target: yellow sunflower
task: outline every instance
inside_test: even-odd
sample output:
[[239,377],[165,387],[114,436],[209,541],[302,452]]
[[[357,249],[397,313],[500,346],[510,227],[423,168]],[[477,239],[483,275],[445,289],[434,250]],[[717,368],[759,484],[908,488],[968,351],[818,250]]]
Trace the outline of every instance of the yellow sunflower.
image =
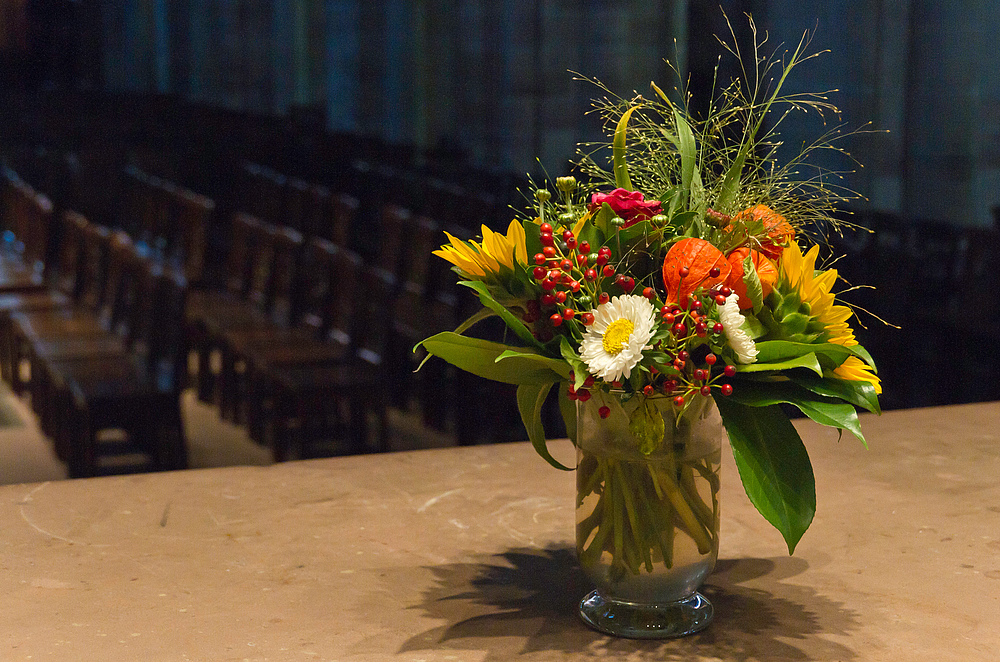
[[466,276],[480,279],[500,275],[502,268],[513,270],[515,261],[521,264],[526,264],[527,260],[524,229],[518,220],[510,222],[506,235],[493,231],[486,226],[482,226],[482,242],[464,241],[444,232],[450,242],[432,253],[456,265]]
[[[819,252],[819,245],[813,245],[804,256],[796,242],[791,242],[782,252],[779,267],[779,276],[797,290],[802,301],[809,304],[811,315],[825,326],[828,342],[845,346],[853,346],[858,344],[848,321],[853,313],[849,307],[835,304],[835,297],[831,290],[837,279],[837,270],[831,269],[817,273],[814,266]],[[882,392],[879,378],[873,373],[872,368],[857,357],[850,356],[833,373],[844,380],[869,381],[878,393]]]

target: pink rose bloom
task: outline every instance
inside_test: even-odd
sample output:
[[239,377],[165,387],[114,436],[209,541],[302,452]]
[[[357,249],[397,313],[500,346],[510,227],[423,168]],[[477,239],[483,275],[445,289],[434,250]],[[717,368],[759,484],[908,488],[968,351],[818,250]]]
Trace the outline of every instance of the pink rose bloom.
[[644,201],[644,195],[638,191],[630,191],[621,188],[617,188],[609,193],[594,193],[589,208],[592,211],[600,208],[603,203],[607,203],[617,215],[625,221],[624,227],[628,227],[644,219],[648,219],[663,212],[660,201]]

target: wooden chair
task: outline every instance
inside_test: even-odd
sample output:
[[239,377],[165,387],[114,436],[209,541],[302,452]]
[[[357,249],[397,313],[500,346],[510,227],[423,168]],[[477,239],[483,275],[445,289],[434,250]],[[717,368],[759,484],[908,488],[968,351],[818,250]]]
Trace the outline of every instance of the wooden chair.
[[[187,454],[180,405],[180,394],[186,362],[183,338],[183,317],[186,282],[182,274],[172,269],[164,270],[157,266],[139,277],[138,315],[143,321],[138,323],[129,354],[53,362],[49,367],[65,387],[60,392],[66,394],[60,410],[65,412],[64,428],[71,447],[69,467],[71,476],[90,476],[99,473],[99,456],[142,451],[148,458],[149,467],[155,469],[182,469],[187,467]],[[101,433],[108,430],[124,432],[124,438],[112,445],[102,442]]]
[[0,294],[0,375],[9,383],[14,383],[14,370],[15,360],[10,315],[14,312],[50,310],[70,307],[78,299],[80,292],[82,261],[82,241],[84,229],[88,223],[86,217],[68,210],[60,217],[61,225],[57,268],[51,275],[52,284],[49,289],[43,290]]
[[[288,346],[281,351],[253,355],[253,371],[248,380],[251,390],[249,402],[271,431],[272,450],[277,461],[285,460],[293,450],[304,456],[330,451],[333,442],[332,451],[355,453],[386,449],[388,444],[386,417],[389,383],[385,378],[384,365],[395,280],[390,273],[368,265],[362,269],[358,285],[351,294],[355,307],[351,329],[349,350],[346,356],[324,344]],[[377,428],[373,433],[370,426],[373,418]]]
[[45,196],[36,192],[24,182],[18,180],[12,183],[13,190],[10,197],[10,206],[7,213],[10,228],[5,231],[0,249],[0,293],[13,292],[36,291],[45,289],[46,256],[53,209],[52,202]]
[[9,333],[12,386],[16,393],[23,389],[18,368],[22,361],[29,358],[30,347],[44,338],[65,337],[85,335],[102,335],[108,332],[107,322],[102,322],[101,311],[105,303],[106,282],[111,232],[107,227],[87,223],[82,229],[82,258],[78,300],[73,306],[40,310],[24,310],[11,313]]
[[136,344],[141,325],[146,321],[139,316],[152,293],[142,289],[146,275],[152,268],[153,260],[148,254],[139,252],[126,233],[119,231],[111,236],[105,303],[99,314],[100,324],[107,330],[103,333],[87,330],[79,334],[58,333],[34,339],[29,345],[29,356],[31,363],[31,382],[32,404],[39,417],[43,431],[55,440],[57,453],[67,462],[69,443],[66,436],[62,413],[54,404],[59,400],[59,391],[65,388],[64,380],[56,367],[70,361],[112,361],[127,356],[131,346]]
[[263,298],[262,288],[266,280],[260,276],[265,272],[269,246],[256,239],[263,231],[263,223],[256,217],[249,214],[238,212],[232,215],[229,246],[224,273],[224,285],[221,289],[191,290],[188,295],[184,319],[189,350],[196,353],[198,362],[197,385],[199,400],[210,403],[214,399],[215,379],[211,364],[211,358],[215,349],[207,329],[208,319],[213,316],[245,308],[247,300]]
[[400,408],[406,408],[412,399],[422,400],[425,393],[423,379],[426,373],[414,372],[424,357],[422,352],[414,353],[413,348],[421,340],[437,332],[454,328],[452,320],[443,321],[439,315],[440,309],[435,306],[428,288],[431,253],[440,243],[443,234],[438,224],[430,218],[420,216],[412,219],[407,228],[405,246],[402,257],[403,269],[403,283],[394,299],[390,337],[387,350],[388,359],[386,363],[393,389],[393,403]]
[[[253,372],[253,361],[262,355],[272,355],[285,351],[290,347],[310,346],[325,340],[334,326],[346,324],[343,307],[351,293],[361,258],[319,237],[313,237],[306,242],[296,270],[296,285],[289,293],[292,297],[288,325],[282,319],[275,323],[252,325],[226,330],[223,340],[223,369],[227,372],[226,387],[228,400],[237,420],[246,420],[251,438],[262,439],[260,420],[252,406],[245,407],[248,392],[247,379]],[[346,354],[347,342],[342,340],[331,344],[330,356],[342,356]]]
[[[52,324],[35,324],[24,338],[28,359],[31,363],[31,377],[32,397],[44,401],[44,388],[48,362],[80,356],[96,356],[119,353],[125,350],[125,343],[132,333],[131,326],[134,319],[130,312],[137,304],[136,280],[141,261],[153,261],[147,253],[142,253],[125,231],[112,232],[108,240],[103,300],[96,314],[97,327],[89,324],[90,311],[86,309],[76,311],[79,321],[75,317],[61,315],[52,318]],[[65,324],[54,320],[66,320]]]
[[167,257],[167,261],[183,272],[191,288],[201,283],[204,276],[207,242],[207,231],[216,207],[214,200],[205,196],[197,194],[182,188],[176,194],[173,203],[176,209],[176,238]]
[[225,420],[240,421],[239,376],[243,368],[244,356],[240,349],[246,339],[260,336],[271,337],[290,328],[298,315],[296,290],[299,258],[303,245],[302,234],[291,228],[265,225],[259,240],[270,245],[266,284],[261,298],[248,303],[245,309],[230,310],[223,316],[205,316],[205,329],[211,338],[209,342],[218,348],[222,360],[217,385],[220,413]]

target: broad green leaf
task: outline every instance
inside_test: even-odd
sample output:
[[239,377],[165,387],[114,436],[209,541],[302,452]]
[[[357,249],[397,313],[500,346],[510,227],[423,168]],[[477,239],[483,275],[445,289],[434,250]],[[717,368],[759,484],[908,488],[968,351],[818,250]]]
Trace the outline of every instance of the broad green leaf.
[[788,370],[796,368],[806,368],[813,371],[819,376],[823,376],[823,370],[815,354],[811,352],[805,355],[783,360],[773,361],[768,362],[760,360],[760,355],[758,355],[758,360],[754,363],[746,365],[736,365],[737,372],[742,373],[751,373],[775,370]]
[[540,224],[535,222],[533,218],[529,219],[527,218],[522,220],[521,224],[524,230],[525,236],[525,245],[526,253],[529,259],[534,255],[542,251],[543,247],[540,240]]
[[[496,313],[489,309],[484,307],[466,319],[455,329],[454,333],[458,334],[462,334],[468,329],[480,321],[496,315]],[[423,366],[434,354],[428,353],[421,361],[414,372],[419,371]],[[421,341],[413,347],[412,351],[416,353],[418,349],[423,345]]]
[[531,351],[519,349],[508,349],[502,352],[495,360],[496,364],[502,361],[516,359],[529,361],[533,362],[539,366],[547,368],[559,375],[564,379],[568,379],[571,371],[570,368],[565,361],[538,354]]
[[[422,341],[419,345],[424,347],[429,353],[445,360],[458,368],[487,379],[516,385],[550,383],[563,379],[562,375],[554,371],[545,364],[527,356],[534,353],[529,348],[513,348],[507,345],[475,338],[471,338],[452,332],[441,332]],[[509,356],[500,361],[496,360],[509,350],[517,351],[519,356]]]
[[871,358],[861,345],[848,346],[832,343],[804,343],[780,340],[757,342],[758,356],[758,362],[778,361],[811,353],[825,356],[831,359],[835,365],[839,365],[850,356],[856,356],[864,360]]
[[572,467],[567,467],[553,458],[547,449],[545,434],[541,420],[541,410],[547,396],[553,385],[553,382],[538,384],[521,384],[517,390],[517,400],[519,412],[531,443],[540,456],[555,468],[570,471]]
[[729,398],[734,401],[747,406],[756,407],[764,407],[782,403],[792,404],[812,420],[822,425],[849,431],[857,437],[867,447],[858,419],[855,407],[841,399],[819,395],[790,381],[778,382],[754,382],[745,389],[737,388]]
[[645,239],[645,243],[648,245],[650,237],[657,233],[652,226],[647,220],[641,220],[626,228],[619,230],[619,238],[622,244],[632,245],[635,241]]
[[870,382],[853,380],[845,380],[831,377],[819,378],[814,375],[803,373],[789,373],[788,378],[801,386],[820,395],[838,398],[876,414],[881,414],[881,409],[877,394],[874,387]]
[[816,504],[814,475],[807,452],[795,428],[778,406],[760,407],[748,407],[722,395],[715,398],[723,419],[745,491],[757,510],[782,533],[790,555],[813,519]]
[[848,347],[854,355],[862,360],[869,365],[876,374],[877,372],[877,368],[873,359],[866,349],[860,345],[853,345]]
[[626,137],[628,120],[633,112],[639,108],[639,106],[633,106],[624,113],[617,124],[613,139],[613,164],[616,186],[631,191],[632,187],[628,172],[626,158]]
[[522,341],[528,345],[538,348],[542,346],[523,322],[519,319],[504,306],[495,300],[484,283],[477,281],[462,281],[458,283],[476,291],[483,305],[494,311],[517,336]]

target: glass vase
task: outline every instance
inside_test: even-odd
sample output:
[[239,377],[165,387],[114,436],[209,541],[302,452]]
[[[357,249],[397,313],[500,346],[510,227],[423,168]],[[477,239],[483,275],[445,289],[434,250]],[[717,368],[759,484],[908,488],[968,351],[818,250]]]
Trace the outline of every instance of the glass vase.
[[713,605],[697,591],[713,569],[717,558],[720,516],[719,503],[722,421],[712,397],[696,395],[684,408],[677,408],[670,397],[597,391],[587,402],[577,402],[577,468],[576,543],[581,568],[597,588],[582,600],[579,614],[588,625],[604,633],[631,638],[665,638],[689,635],[706,627],[713,617]]

